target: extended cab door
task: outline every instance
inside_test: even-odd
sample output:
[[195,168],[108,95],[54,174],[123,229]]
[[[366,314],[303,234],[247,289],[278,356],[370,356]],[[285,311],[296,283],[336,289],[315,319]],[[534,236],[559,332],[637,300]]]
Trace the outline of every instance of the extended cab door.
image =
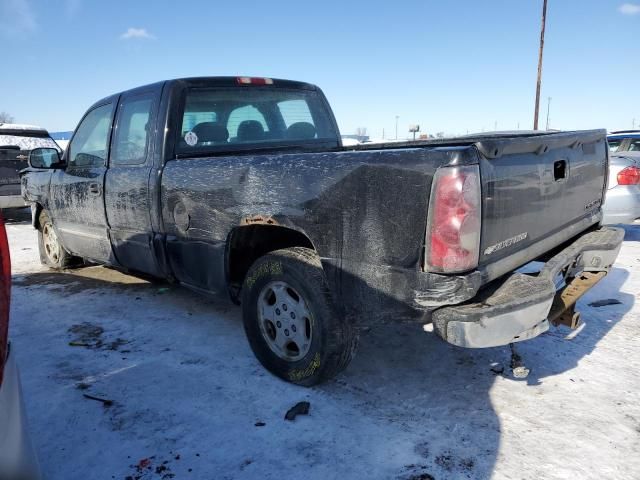
[[154,275],[159,273],[153,252],[151,213],[151,194],[150,184],[155,142],[156,120],[161,92],[161,84],[131,91],[120,96],[105,183],[105,202],[112,246],[118,263],[129,269]]
[[66,152],[66,168],[54,172],[51,179],[49,208],[55,226],[65,248],[74,254],[101,263],[113,263],[113,255],[107,231],[107,222],[104,205],[104,181],[113,116],[117,99],[112,97],[90,108],[76,129]]

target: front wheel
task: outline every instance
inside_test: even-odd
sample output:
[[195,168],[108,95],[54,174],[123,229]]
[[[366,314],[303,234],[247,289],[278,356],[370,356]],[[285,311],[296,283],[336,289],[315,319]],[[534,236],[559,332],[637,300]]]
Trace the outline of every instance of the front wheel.
[[42,264],[54,269],[62,269],[70,267],[80,263],[80,259],[71,255],[64,247],[57,236],[47,212],[41,211],[39,218],[38,241],[40,259]]
[[253,352],[265,368],[282,379],[304,386],[312,386],[335,376],[346,367],[354,356],[357,344],[357,331],[338,313],[332,302],[319,258],[314,251],[306,248],[297,247],[274,251],[256,261],[246,275],[242,290],[242,303],[244,328]]

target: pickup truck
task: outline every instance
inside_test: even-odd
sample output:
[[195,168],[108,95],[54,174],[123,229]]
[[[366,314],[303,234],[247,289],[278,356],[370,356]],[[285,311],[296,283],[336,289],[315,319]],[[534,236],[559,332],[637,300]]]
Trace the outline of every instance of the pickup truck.
[[40,127],[18,124],[0,123],[0,209],[25,207],[26,205],[21,195],[21,182],[19,172],[27,167],[28,154],[32,149],[45,147],[52,148],[59,148],[46,130]]
[[[534,337],[548,330],[550,322],[576,326],[579,314],[573,308],[578,297],[607,273],[619,252],[624,231],[600,225],[608,166],[606,131],[504,133],[439,140],[343,147],[335,119],[322,90],[310,84],[269,78],[213,77],[169,80],[112,95],[94,104],[80,121],[62,158],[52,149],[34,149],[22,178],[22,193],[31,206],[43,264],[59,270],[88,261],[180,283],[203,294],[227,294],[242,307],[244,328],[253,352],[266,369],[289,382],[309,386],[331,378],[346,367],[355,353],[360,328],[386,320],[433,324],[436,333],[453,345],[475,348],[505,345]],[[534,274],[516,270],[535,259],[545,264]]]

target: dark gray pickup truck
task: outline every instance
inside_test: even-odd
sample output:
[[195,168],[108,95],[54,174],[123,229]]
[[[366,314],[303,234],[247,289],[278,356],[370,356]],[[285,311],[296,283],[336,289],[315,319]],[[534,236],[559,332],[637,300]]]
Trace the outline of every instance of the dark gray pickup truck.
[[[576,326],[579,314],[572,309],[578,297],[609,271],[623,240],[623,230],[601,227],[601,204],[606,187],[608,152],[604,130],[552,133],[536,132],[474,136],[430,142],[406,142],[344,149],[332,111],[320,89],[310,84],[282,80],[220,77],[164,81],[110,96],[94,104],[81,120],[62,158],[52,149],[33,150],[21,181],[24,198],[31,204],[43,262],[53,268],[64,268],[90,261],[174,281],[206,294],[223,292],[242,305],[245,330],[255,355],[269,371],[291,382],[310,386],[335,375],[348,365],[356,349],[359,326],[386,321],[433,323],[435,331],[448,342],[463,347],[491,347],[532,338],[547,330],[550,322]],[[545,263],[538,273],[530,274],[515,271],[535,259]]]

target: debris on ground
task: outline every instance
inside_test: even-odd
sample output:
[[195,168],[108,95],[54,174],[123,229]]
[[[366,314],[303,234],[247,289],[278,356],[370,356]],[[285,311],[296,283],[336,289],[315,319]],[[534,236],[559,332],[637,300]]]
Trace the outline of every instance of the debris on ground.
[[591,307],[595,307],[595,308],[612,305],[618,305],[623,303],[619,301],[620,300],[608,298],[610,299],[597,300],[599,301],[592,302],[588,304]]
[[254,424],[257,427],[262,427],[266,426],[266,423],[261,421],[259,421]]
[[166,287],[165,287],[158,288],[157,293],[158,294],[162,294],[166,293],[170,291],[170,288]]
[[88,399],[97,401],[103,403],[104,407],[109,407],[113,405],[115,401],[111,400],[102,398],[94,396],[87,394],[83,394],[84,397]]
[[288,410],[285,416],[285,420],[294,421],[297,415],[308,415],[310,407],[310,403],[306,401],[299,402]]
[[491,366],[490,371],[497,375],[498,375],[502,374],[504,371],[504,367],[502,364],[498,363],[492,363]]
[[513,343],[510,344],[511,354],[511,362],[510,366],[512,371],[513,376],[517,379],[523,379],[527,378],[531,370],[525,366],[523,361],[521,357],[517,352]]

